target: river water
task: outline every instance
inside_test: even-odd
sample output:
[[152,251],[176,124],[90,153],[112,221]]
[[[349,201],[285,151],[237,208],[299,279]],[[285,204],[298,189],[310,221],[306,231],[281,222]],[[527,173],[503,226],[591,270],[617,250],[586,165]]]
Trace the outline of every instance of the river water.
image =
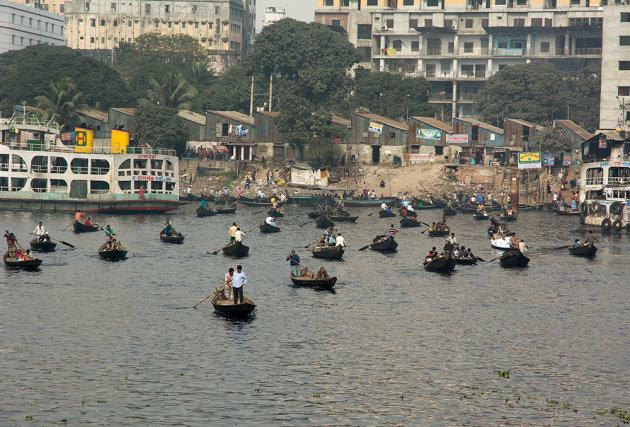
[[[137,254],[119,263],[101,261],[96,253],[105,233],[74,234],[71,230],[61,231],[72,219],[66,213],[0,212],[1,223],[25,243],[40,218],[53,237],[75,244],[75,250],[59,245],[55,253],[39,255],[44,261],[39,272],[0,270],[0,425],[94,424],[99,425],[481,425],[511,424],[610,425],[621,421],[610,409],[630,410],[630,294],[628,288],[630,237],[626,234],[599,237],[599,252],[594,260],[574,258],[565,250],[553,251],[580,235],[577,218],[558,217],[546,212],[523,212],[511,227],[531,245],[529,268],[507,271],[496,262],[457,267],[449,276],[422,271],[419,263],[428,250],[443,243],[420,232],[425,228],[405,229],[398,235],[399,252],[389,255],[357,249],[371,242],[374,235],[385,232],[392,220],[367,215],[374,210],[354,209],[361,216],[356,224],[337,224],[350,246],[342,261],[316,261],[303,247],[319,235],[313,223],[305,225],[307,208],[288,205],[280,234],[248,233],[250,256],[239,261],[209,253],[227,242],[227,229],[235,219],[246,231],[265,218],[259,209],[243,207],[232,217],[195,218],[194,206],[186,206],[167,216],[187,238],[182,246],[164,244],[157,238],[164,216],[113,216],[92,218],[112,225],[122,242]],[[250,279],[244,293],[258,304],[253,318],[236,322],[216,315],[209,300],[194,309],[190,307],[221,284],[225,271],[239,262]],[[339,278],[334,292],[292,287],[285,257],[293,247],[312,270],[322,265]],[[459,241],[488,261],[499,254],[489,247],[486,223],[461,214],[448,220]],[[426,222],[437,221],[441,211],[423,211],[418,217]],[[509,370],[509,379],[497,373]]]

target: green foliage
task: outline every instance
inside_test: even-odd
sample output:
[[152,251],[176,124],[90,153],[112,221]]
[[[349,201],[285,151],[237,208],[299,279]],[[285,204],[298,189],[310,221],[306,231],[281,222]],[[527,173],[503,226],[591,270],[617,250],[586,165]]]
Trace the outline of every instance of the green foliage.
[[50,82],[49,96],[41,95],[36,97],[37,105],[40,109],[44,110],[45,119],[54,118],[55,121],[61,124],[64,129],[72,129],[84,120],[78,112],[81,107],[80,102],[82,94],[77,92],[75,86],[70,77],[65,77],[55,84]]
[[190,36],[182,34],[164,35],[157,33],[146,33],[136,38],[132,44],[123,44],[119,51],[119,55],[126,61],[129,57],[138,56],[164,63],[174,63],[179,65],[190,64],[197,62],[208,62],[209,55],[209,51],[200,44],[197,40]]
[[307,99],[292,95],[287,95],[282,100],[282,108],[280,113],[276,118],[276,124],[280,133],[288,144],[297,151],[297,158],[303,159],[305,145],[312,139],[315,129],[315,120],[312,113],[313,109],[312,105]]
[[551,64],[537,61],[527,64],[521,64],[508,67],[490,77],[477,97],[477,104],[482,120],[493,123],[498,119],[501,123],[504,118],[517,118],[537,123],[547,120],[557,119],[566,117],[566,106],[567,98],[566,85],[556,68]]
[[432,115],[432,109],[428,102],[428,93],[430,89],[430,85],[424,77],[405,77],[399,74],[384,72],[371,72],[363,68],[358,68],[355,73],[355,78],[353,84],[353,95],[351,99],[351,105],[356,109],[364,109],[372,113],[395,119],[407,118],[407,109],[409,117],[416,116],[428,116]]
[[560,154],[571,151],[573,147],[573,142],[561,128],[553,126],[551,122],[546,122],[544,132],[537,132],[535,136],[530,143],[530,146],[534,149],[539,149],[543,152],[548,152],[554,154]]
[[43,95],[49,92],[51,83],[57,83],[63,78],[67,77],[71,78],[77,92],[82,93],[82,100],[85,104],[102,108],[131,104],[128,87],[116,70],[101,61],[85,56],[67,47],[40,44],[17,50],[3,53],[0,58],[0,104],[3,114],[9,114],[13,105],[25,103],[33,104],[37,96]]
[[320,24],[300,22],[292,19],[284,19],[265,28],[256,38],[252,52],[246,60],[249,73],[262,74],[267,77],[271,74],[280,81],[290,82],[290,93],[309,100],[315,105],[320,105],[342,87],[347,70],[361,59],[357,49],[342,35]]
[[332,114],[324,111],[319,111],[313,115],[313,130],[314,134],[311,140],[306,146],[305,157],[310,160],[316,160],[328,164],[332,164],[342,156],[342,152],[338,145],[334,143],[335,139],[344,139],[350,135],[350,131],[346,128],[332,122]]
[[183,121],[177,115],[177,110],[166,106],[154,104],[146,101],[140,103],[139,107],[136,113],[136,125],[134,131],[134,135],[138,142],[142,144],[146,143],[152,146],[175,149],[180,154],[185,151],[185,144],[188,138],[188,134]]
[[[244,113],[249,113],[250,101],[251,76],[247,76],[247,70],[242,66],[233,66],[217,78],[201,95],[201,102],[202,110],[219,110],[238,111]],[[269,84],[261,78],[256,78],[257,92],[261,93],[265,91],[260,88],[263,84]],[[255,96],[255,106],[262,105],[265,100],[265,94]]]
[[578,74],[577,78],[571,79],[566,82],[569,111],[569,118],[590,132],[594,132],[599,126],[600,93],[601,85],[601,64],[598,63],[587,66],[582,72]]
[[190,86],[181,73],[166,73],[165,75],[151,78],[149,83],[150,87],[147,92],[149,99],[157,104],[177,109],[191,109],[191,103],[189,102],[193,100],[196,94],[196,90]]

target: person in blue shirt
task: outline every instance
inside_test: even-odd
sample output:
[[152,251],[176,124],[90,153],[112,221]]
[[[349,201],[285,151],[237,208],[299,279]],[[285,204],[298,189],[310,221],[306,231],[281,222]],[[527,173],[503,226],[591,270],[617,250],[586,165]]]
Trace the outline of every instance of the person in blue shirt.
[[575,240],[572,247],[575,248],[580,247],[581,245],[580,241],[578,240],[580,239],[575,239]]
[[479,195],[478,193],[477,200],[479,204],[483,204],[483,197],[480,193]]
[[105,226],[107,227],[103,229],[102,229],[106,234],[106,241],[107,247],[108,249],[112,249],[114,241],[116,240],[115,233],[113,229],[114,228],[111,228],[109,224]]
[[200,208],[203,209],[205,208],[206,204],[206,200],[204,200],[202,199],[200,203]]
[[291,271],[292,275],[297,277],[301,276],[301,270],[299,265],[300,261],[300,257],[296,254],[295,250],[291,250],[291,255],[287,256],[287,260],[290,261]]

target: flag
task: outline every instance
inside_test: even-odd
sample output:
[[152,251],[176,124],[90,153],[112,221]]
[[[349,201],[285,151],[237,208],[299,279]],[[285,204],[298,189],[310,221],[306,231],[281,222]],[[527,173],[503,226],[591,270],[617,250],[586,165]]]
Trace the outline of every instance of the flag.
[[71,133],[67,132],[66,133],[62,133],[61,136],[62,141],[67,141],[71,140]]

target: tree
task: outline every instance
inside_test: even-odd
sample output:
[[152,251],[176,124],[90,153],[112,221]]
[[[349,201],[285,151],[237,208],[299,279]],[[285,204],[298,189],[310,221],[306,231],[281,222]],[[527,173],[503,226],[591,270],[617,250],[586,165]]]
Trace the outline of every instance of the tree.
[[198,91],[202,90],[210,86],[210,85],[216,78],[215,74],[206,62],[201,61],[197,61],[192,64],[186,71],[185,77]]
[[276,124],[280,133],[288,144],[297,151],[297,157],[300,159],[304,158],[304,148],[311,140],[315,132],[315,120],[311,103],[307,99],[292,95],[287,95],[282,100],[282,108],[280,113],[276,118]]
[[41,95],[36,97],[37,104],[44,112],[47,118],[52,118],[61,124],[64,129],[72,129],[81,123],[85,119],[77,112],[81,107],[80,103],[81,93],[77,93],[75,86],[70,77],[65,77],[55,84],[50,83],[50,87],[49,96]]
[[185,151],[188,134],[183,121],[178,115],[175,109],[162,105],[158,105],[145,101],[140,103],[139,107],[136,113],[136,123],[134,131],[134,137],[141,143],[149,144],[153,146],[174,149],[180,154]]
[[280,88],[287,92],[308,100],[315,105],[322,105],[328,98],[342,87],[346,73],[360,58],[357,49],[342,35],[321,24],[300,22],[292,19],[284,19],[264,28],[256,38],[252,53],[245,59],[249,74],[262,74],[267,80],[272,73]]
[[402,120],[406,120],[409,116],[431,116],[433,109],[428,103],[428,94],[431,86],[424,77],[406,77],[399,74],[384,72],[372,72],[360,67],[355,72],[355,77],[353,83],[353,93],[349,104],[356,110],[364,109],[372,113]]
[[118,72],[110,66],[98,60],[84,56],[69,48],[62,46],[52,46],[41,44],[27,47],[20,50],[6,52],[0,55],[0,97],[3,101],[1,106],[3,114],[9,114],[13,105],[28,103],[34,103],[36,97],[48,93],[50,89],[50,84],[59,82],[62,78],[69,77],[73,82],[77,92],[83,94],[82,100],[85,104],[102,108],[106,108],[118,106],[126,106],[133,102],[129,94],[129,88]]
[[543,132],[538,132],[531,142],[530,146],[534,149],[539,149],[543,152],[548,152],[556,155],[571,151],[573,147],[573,142],[561,128],[552,126],[554,125],[550,122],[546,122],[545,127]]
[[195,89],[190,86],[181,73],[168,73],[156,80],[152,76],[149,83],[150,87],[147,93],[150,100],[158,104],[177,109],[191,109],[190,101],[195,97],[196,93]]
[[599,126],[600,95],[601,83],[601,64],[597,63],[588,66],[578,74],[576,78],[567,80],[566,84],[568,93],[567,97],[569,109],[567,112],[569,118],[590,132],[594,132]]
[[318,160],[328,164],[332,164],[340,158],[342,154],[341,150],[338,145],[334,143],[334,139],[342,139],[350,135],[350,131],[346,128],[332,122],[332,113],[324,111],[314,112],[314,127],[313,125],[314,134],[310,142],[306,145],[305,156],[309,157],[313,160]]
[[533,63],[509,66],[490,77],[477,97],[477,104],[482,120],[493,123],[502,122],[504,118],[514,117],[536,123],[566,117],[566,86],[558,71],[552,64],[538,61]]

